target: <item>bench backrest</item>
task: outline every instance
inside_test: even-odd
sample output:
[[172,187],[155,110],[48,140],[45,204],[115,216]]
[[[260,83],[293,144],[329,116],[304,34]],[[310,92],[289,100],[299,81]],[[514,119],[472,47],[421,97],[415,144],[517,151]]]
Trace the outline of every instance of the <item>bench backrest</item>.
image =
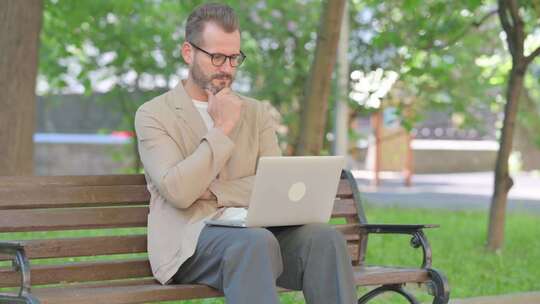
[[[32,286],[48,284],[62,284],[76,282],[99,281],[138,278],[148,278],[152,276],[146,253],[147,247],[146,230],[149,196],[144,175],[109,175],[105,176],[72,176],[0,177],[0,240],[5,240],[23,243],[30,261]],[[348,242],[353,263],[357,263],[359,255],[358,222],[365,222],[365,217],[361,206],[355,181],[350,172],[343,171],[332,214],[337,229],[343,232]],[[20,283],[19,274],[12,269],[7,256],[0,256],[0,288],[16,286]]]

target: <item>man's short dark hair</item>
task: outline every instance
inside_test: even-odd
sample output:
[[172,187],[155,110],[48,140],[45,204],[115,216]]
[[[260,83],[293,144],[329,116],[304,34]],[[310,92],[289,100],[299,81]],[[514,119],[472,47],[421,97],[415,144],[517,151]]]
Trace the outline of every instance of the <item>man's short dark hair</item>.
[[225,32],[230,33],[239,30],[239,22],[236,14],[230,6],[222,4],[208,3],[199,6],[191,13],[187,20],[185,31],[185,35],[186,41],[195,43],[196,44],[202,44],[202,33],[206,24],[212,22],[222,28]]

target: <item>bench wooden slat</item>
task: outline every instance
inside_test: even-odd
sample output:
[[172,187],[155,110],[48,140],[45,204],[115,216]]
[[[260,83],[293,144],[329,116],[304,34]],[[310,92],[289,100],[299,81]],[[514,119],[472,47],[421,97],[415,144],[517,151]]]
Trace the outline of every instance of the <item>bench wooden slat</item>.
[[0,210],[5,209],[55,208],[76,207],[91,207],[121,205],[148,203],[150,196],[145,185],[124,185],[120,186],[84,186],[62,187],[52,186],[44,187],[4,188],[0,188]]
[[[42,258],[76,257],[115,254],[138,253],[144,253],[147,249],[147,235],[121,235],[119,236],[85,237],[79,238],[47,239],[20,241],[24,246],[27,257],[31,259]],[[0,255],[0,260],[5,260],[9,258]]]
[[[87,237],[81,238],[52,239],[20,241],[24,246],[26,254],[29,259],[52,258],[93,256],[98,255],[141,253],[145,253],[147,249],[147,235],[123,235],[121,236]],[[344,235],[345,240],[349,242],[350,252],[356,253],[350,256],[356,257],[358,244],[356,243],[360,236],[353,234]],[[0,261],[10,259],[9,257],[0,255]]]
[[357,211],[355,203],[353,199],[341,199],[339,200],[335,200],[333,208],[332,216],[333,218],[338,217],[356,217],[357,215]]
[[146,205],[141,207],[121,207],[99,208],[66,209],[28,210],[6,210],[0,211],[0,232],[15,232],[34,231],[59,230],[102,228],[135,227],[141,227],[146,226],[148,210]]
[[[12,177],[0,177],[0,210],[11,209],[52,208],[106,206],[148,203],[150,196],[144,183],[144,176],[134,175],[121,175],[112,177],[102,176],[103,181],[98,178],[80,177],[71,183],[65,180],[69,177],[24,177],[24,182]],[[340,180],[337,197],[342,198],[351,198],[353,193],[347,180]],[[104,182],[111,182],[120,183],[121,177],[125,177],[132,182],[143,182],[138,184],[114,185],[108,185]],[[87,181],[91,184],[83,185],[83,181]],[[33,179],[36,183],[32,184]]]
[[[0,232],[34,231],[53,230],[85,229],[92,228],[140,227],[145,226],[147,221],[148,207],[146,206],[138,207],[121,207],[99,208],[64,209],[28,210],[6,210],[0,211]],[[358,233],[359,229],[357,224],[346,224],[335,227],[345,234]],[[345,204],[342,211],[346,214],[349,207]]]
[[7,187],[47,186],[101,186],[124,185],[146,185],[146,181],[143,174],[128,174],[124,175],[91,175],[69,176],[0,176],[0,188]]
[[37,289],[33,292],[41,300],[41,304],[73,304],[71,303],[86,304],[105,303],[109,304],[144,303],[162,301],[168,301],[182,299],[191,299],[215,297],[219,297],[224,294],[210,287],[203,285],[171,285],[163,286],[158,283],[151,283],[149,284],[142,284],[122,286],[91,288],[63,289],[54,288],[48,289]]
[[[13,188],[9,189],[0,189],[0,210],[21,209],[56,208],[96,207],[111,206],[147,205],[150,199],[150,195],[145,186],[133,185],[128,186],[116,186],[68,187],[61,187],[49,189],[45,191],[40,187],[29,188],[23,192]],[[334,203],[332,217],[348,217],[357,215],[355,203],[353,199],[341,199],[337,198]]]
[[419,283],[429,281],[427,270],[418,268],[383,267],[375,266],[362,266],[355,268],[355,280],[358,285],[365,286],[381,285],[386,284],[413,283]]
[[[24,245],[26,254],[29,259],[72,257],[90,256],[99,255],[117,254],[144,253],[147,249],[147,235],[120,235],[118,236],[86,237],[78,238],[49,239],[18,241]],[[353,243],[358,241],[360,237],[356,234],[346,234],[344,237],[346,241]],[[0,261],[10,259],[6,256],[0,255]]]
[[349,242],[355,242],[359,241],[359,235],[357,234],[346,234],[348,235],[344,235],[345,240]]
[[[51,284],[75,282],[97,281],[136,278],[152,277],[152,273],[148,259],[139,259],[119,260],[109,261],[83,262],[55,265],[32,265],[31,278],[33,286],[45,284]],[[20,285],[20,274],[15,272],[9,268],[0,268],[0,287],[11,287]]]
[[353,193],[351,186],[348,180],[346,179],[340,179],[340,181],[338,186],[337,195],[335,196],[342,198],[351,198],[353,197],[352,193]]
[[[221,292],[204,285],[171,285],[163,286],[152,279],[143,279],[141,280],[112,283],[112,286],[101,283],[69,288],[53,288],[35,289],[34,293],[42,300],[42,304],[67,304],[75,303],[84,304],[105,303],[116,304],[139,303],[185,299],[191,299],[217,297],[222,296]],[[428,280],[427,271],[419,269],[380,267],[354,267],[354,275],[356,284],[362,286],[401,283],[406,282],[425,282]],[[278,291],[283,292],[288,291],[287,289],[279,288]]]
[[[49,186],[102,186],[125,185],[146,185],[144,174],[128,174],[126,175],[101,175],[79,176],[0,176],[0,188],[6,187]],[[342,178],[339,183],[337,194],[340,196],[347,196],[352,194],[351,186],[347,179]]]

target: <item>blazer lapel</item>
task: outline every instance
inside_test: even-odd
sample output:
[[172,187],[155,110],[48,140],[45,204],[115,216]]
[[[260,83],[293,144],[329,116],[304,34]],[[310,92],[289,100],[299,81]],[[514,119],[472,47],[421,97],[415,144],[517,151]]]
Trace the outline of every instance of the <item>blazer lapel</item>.
[[190,96],[185,91],[181,80],[172,92],[172,98],[170,102],[175,111],[176,115],[182,120],[189,131],[188,136],[195,148],[198,146],[201,140],[208,131],[206,126],[200,114],[194,105]]
[[[194,105],[192,100],[183,87],[182,81],[181,80],[172,92],[172,98],[170,102],[175,110],[176,114],[185,124],[190,131],[189,137],[195,148],[200,144],[201,139],[205,136],[208,130],[200,114]],[[234,142],[238,135],[245,118],[245,104],[243,104],[239,120],[230,134],[229,136]]]

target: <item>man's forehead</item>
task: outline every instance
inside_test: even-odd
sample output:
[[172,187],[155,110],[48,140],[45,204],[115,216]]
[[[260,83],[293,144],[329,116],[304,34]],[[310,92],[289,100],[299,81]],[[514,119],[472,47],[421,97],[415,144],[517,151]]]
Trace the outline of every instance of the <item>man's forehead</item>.
[[226,49],[221,51],[223,52],[226,50],[235,53],[239,53],[241,41],[240,37],[240,33],[238,30],[231,32],[227,32],[222,28],[218,25],[212,22],[207,22],[204,26],[201,35],[201,44],[209,50],[214,49]]

